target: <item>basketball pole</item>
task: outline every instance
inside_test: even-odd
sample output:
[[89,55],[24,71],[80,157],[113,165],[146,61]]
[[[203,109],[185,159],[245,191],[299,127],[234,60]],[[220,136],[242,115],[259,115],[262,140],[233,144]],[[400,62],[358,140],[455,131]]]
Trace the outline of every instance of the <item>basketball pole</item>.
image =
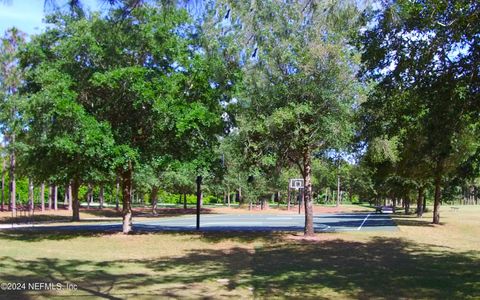
[[197,184],[197,194],[196,213],[196,230],[200,230],[200,208],[201,196],[201,192],[202,176],[197,176],[196,182]]

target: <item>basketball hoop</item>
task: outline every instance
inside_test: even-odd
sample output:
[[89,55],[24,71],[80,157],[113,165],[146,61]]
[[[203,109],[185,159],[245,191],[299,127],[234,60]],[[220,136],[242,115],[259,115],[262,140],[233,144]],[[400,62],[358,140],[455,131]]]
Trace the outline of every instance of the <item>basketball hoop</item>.
[[304,180],[302,179],[290,179],[289,182],[289,187],[296,190],[303,189],[304,187]]

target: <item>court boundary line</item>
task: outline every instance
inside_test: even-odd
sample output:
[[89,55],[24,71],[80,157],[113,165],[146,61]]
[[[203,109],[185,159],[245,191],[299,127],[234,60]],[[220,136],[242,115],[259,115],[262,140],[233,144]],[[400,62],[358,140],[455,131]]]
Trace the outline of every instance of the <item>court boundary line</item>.
[[357,231],[361,230],[361,229],[371,214],[368,214],[365,218],[361,224],[357,229]]

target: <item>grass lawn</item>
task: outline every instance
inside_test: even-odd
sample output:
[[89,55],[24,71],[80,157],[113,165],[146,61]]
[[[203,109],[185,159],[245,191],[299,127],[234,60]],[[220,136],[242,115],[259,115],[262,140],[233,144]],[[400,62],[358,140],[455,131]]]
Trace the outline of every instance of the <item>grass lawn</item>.
[[[423,299],[480,299],[480,207],[462,207],[457,211],[451,211],[449,207],[443,207],[441,213],[443,225],[432,226],[430,213],[419,219],[413,216],[393,215],[401,230],[393,232],[352,232],[319,234],[313,240],[304,240],[299,233],[165,233],[124,235],[81,232],[40,233],[25,231],[0,231],[0,282],[35,282],[72,283],[78,286],[77,290],[0,292],[1,299],[63,298],[68,295],[77,297],[114,299],[137,298],[281,298],[350,299],[396,299],[400,298]],[[364,208],[344,207],[349,211]]]

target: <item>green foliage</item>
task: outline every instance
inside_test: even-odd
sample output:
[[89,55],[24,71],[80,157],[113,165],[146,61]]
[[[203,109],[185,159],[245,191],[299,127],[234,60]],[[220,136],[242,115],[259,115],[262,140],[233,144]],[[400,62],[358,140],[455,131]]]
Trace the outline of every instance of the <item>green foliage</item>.
[[40,68],[35,76],[36,82],[42,85],[42,90],[29,97],[29,103],[24,115],[29,122],[25,140],[29,146],[23,154],[24,169],[28,170],[35,176],[38,181],[52,181],[65,183],[74,178],[86,181],[94,180],[103,174],[107,174],[111,164],[111,153],[113,149],[113,141],[108,124],[98,122],[84,110],[84,108],[75,101],[77,96],[71,88],[72,83],[65,76],[50,69],[44,71]]
[[[404,187],[425,186],[431,180],[447,182],[448,178],[458,174],[458,169],[475,154],[478,148],[478,120],[471,115],[478,113],[478,107],[475,103],[478,98],[478,68],[474,62],[478,48],[479,27],[466,25],[478,23],[478,3],[469,1],[394,1],[371,13],[367,30],[361,34],[363,69],[361,73],[365,79],[377,81],[366,102],[362,104],[363,134],[367,141],[370,155],[368,159],[377,175],[378,181],[394,188],[400,186]],[[379,147],[379,140],[386,141]],[[389,190],[385,187],[384,194]]]
[[[245,2],[220,0],[193,17],[169,2],[143,3],[126,13],[126,2],[101,13],[91,13],[75,8],[68,14],[57,12],[47,17],[48,28],[25,45],[22,34],[15,29],[7,31],[0,48],[0,131],[7,141],[3,155],[16,149],[18,164],[18,192],[22,200],[26,199],[27,178],[64,185],[73,178],[95,185],[94,193],[97,197],[99,183],[104,185],[107,200],[114,200],[114,178],[132,166],[135,191],[147,200],[151,192],[159,191],[160,202],[176,203],[180,194],[188,194],[188,202],[193,204],[196,176],[203,175],[204,202],[222,202],[214,196],[241,191],[246,201],[256,201],[280,190],[285,196],[289,178],[306,177],[306,168],[311,169],[313,191],[318,202],[336,190],[337,178],[341,178],[341,189],[352,199],[370,200],[385,197],[413,197],[417,188],[430,189],[433,181],[444,183],[446,197],[455,198],[464,186],[476,184],[480,165],[478,52],[479,36],[478,3],[470,1],[390,1],[369,8],[361,18],[358,1]],[[353,138],[360,142],[356,152],[360,158],[354,165],[341,159],[350,148]],[[357,36],[358,48],[352,47],[351,36]],[[82,187],[79,197],[85,197],[86,189]]]
[[19,146],[14,139],[21,131],[23,127],[21,116],[18,114],[18,110],[25,104],[25,99],[19,96],[19,88],[21,87],[23,76],[23,70],[19,67],[17,55],[20,48],[24,47],[25,41],[25,33],[21,32],[16,27],[7,29],[0,41],[0,134],[5,143],[2,148],[2,152],[6,151],[13,155]]
[[[245,13],[253,19],[244,20],[246,28],[260,30],[254,34],[255,56],[246,61],[244,88],[240,96],[245,110],[239,121],[240,135],[246,145],[246,150],[251,164],[262,166],[302,162],[304,151],[313,152],[328,149],[339,149],[344,147],[353,134],[351,119],[352,115],[352,107],[357,89],[354,74],[352,55],[347,46],[348,42],[344,32],[338,31],[318,7],[307,7],[308,14],[302,13],[303,5],[275,2],[268,5],[258,5],[252,13]],[[252,31],[241,32],[246,35]]]
[[222,74],[221,60],[214,57],[208,59],[195,38],[193,28],[186,12],[168,5],[159,4],[154,6],[145,5],[134,10],[127,16],[120,15],[121,10],[112,10],[107,15],[87,14],[79,18],[58,13],[46,18],[50,25],[45,33],[33,38],[21,56],[22,65],[28,72],[26,89],[31,101],[24,114],[29,121],[27,139],[29,146],[24,165],[40,180],[66,181],[75,176],[85,182],[110,182],[114,171],[120,172],[132,165],[135,169],[135,189],[144,192],[160,187],[170,190],[178,189],[184,192],[192,192],[192,185],[198,172],[205,172],[215,160],[211,150],[224,128],[220,101],[228,84]]

